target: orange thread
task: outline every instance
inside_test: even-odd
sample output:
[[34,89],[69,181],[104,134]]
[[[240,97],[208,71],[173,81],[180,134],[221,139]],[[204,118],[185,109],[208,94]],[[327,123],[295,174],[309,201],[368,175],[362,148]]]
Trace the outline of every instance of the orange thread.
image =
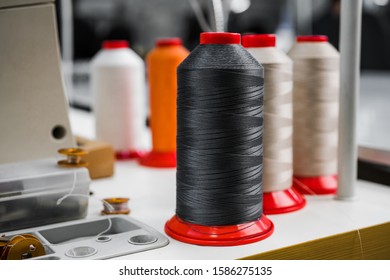
[[152,132],[153,150],[160,152],[171,152],[176,150],[176,108],[177,80],[176,71],[177,67],[187,56],[189,52],[181,44],[171,45],[168,43],[162,45],[163,40],[158,40],[156,48],[151,51],[147,58],[150,92],[150,102],[151,108],[150,123]]
[[182,46],[182,41],[178,38],[157,39],[156,46],[147,56],[147,65],[149,86],[150,98],[150,124],[152,135],[152,139],[153,151],[141,160],[141,164],[149,166],[164,167],[175,167],[175,156],[172,164],[163,163],[164,159],[164,155],[171,154],[175,154],[176,150],[176,107],[177,85],[177,79],[176,70],[179,64],[188,56],[189,52],[186,48]]

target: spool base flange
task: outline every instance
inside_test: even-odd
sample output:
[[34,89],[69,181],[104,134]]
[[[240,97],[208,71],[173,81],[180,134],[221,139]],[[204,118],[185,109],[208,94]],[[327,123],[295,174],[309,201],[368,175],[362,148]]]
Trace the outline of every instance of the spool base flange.
[[264,192],[263,197],[263,208],[264,214],[281,214],[296,211],[302,209],[306,205],[306,201],[303,195],[299,192],[293,187],[291,187],[285,190],[272,192]]
[[144,156],[139,159],[139,163],[144,166],[151,167],[168,168],[172,168],[176,167],[176,152],[163,152],[151,151]]
[[264,215],[256,221],[242,224],[225,226],[205,226],[191,223],[184,221],[175,215],[165,224],[165,232],[171,237],[182,242],[198,245],[211,246],[234,246],[252,243],[262,240],[270,236],[274,230],[274,224]]
[[301,193],[307,195],[321,195],[334,194],[336,193],[338,184],[337,175],[325,175],[327,176],[307,177],[300,177],[294,176],[293,181],[293,186]]
[[130,160],[137,159],[141,158],[144,154],[144,152],[142,151],[136,150],[132,150],[130,151],[117,151],[115,152],[116,160]]

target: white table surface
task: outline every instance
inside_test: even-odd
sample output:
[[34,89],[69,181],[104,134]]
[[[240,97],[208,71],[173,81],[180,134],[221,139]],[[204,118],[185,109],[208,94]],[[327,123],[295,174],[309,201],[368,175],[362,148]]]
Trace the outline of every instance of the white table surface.
[[[213,247],[192,245],[180,242],[171,238],[168,246],[158,249],[119,257],[118,259],[224,259],[236,259],[316,239],[383,223],[390,221],[390,187],[359,180],[356,184],[357,190],[357,199],[353,201],[343,201],[335,200],[333,196],[307,196],[307,204],[305,208],[295,212],[278,215],[268,215],[274,224],[275,230],[271,236],[264,240],[247,245],[228,247]],[[163,233],[164,223],[174,215],[176,190],[175,181],[175,169],[162,169],[142,167],[134,161],[116,162],[114,177],[95,180],[90,185],[96,199],[91,199],[87,217],[99,216],[103,206],[98,200],[109,197],[130,197],[129,207],[132,217],[145,223]],[[94,139],[93,114],[71,109],[70,118],[73,132],[76,135]]]

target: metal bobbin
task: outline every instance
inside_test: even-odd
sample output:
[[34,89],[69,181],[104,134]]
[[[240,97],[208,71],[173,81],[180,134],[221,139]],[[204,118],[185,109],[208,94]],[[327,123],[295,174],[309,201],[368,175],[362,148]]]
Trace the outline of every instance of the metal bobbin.
[[66,148],[58,150],[58,153],[62,154],[67,156],[67,159],[58,161],[58,165],[62,167],[68,167],[72,168],[79,167],[87,167],[88,163],[82,160],[82,156],[84,156],[88,154],[86,151],[80,148]]
[[19,260],[32,258],[42,256],[46,254],[44,247],[40,240],[35,236],[31,234],[20,234],[10,237],[0,236],[0,260]]
[[111,206],[112,207],[108,207],[108,205],[104,204],[104,208],[101,213],[103,215],[128,214],[130,213],[130,209],[128,208],[128,204],[129,198],[107,198],[103,200]]

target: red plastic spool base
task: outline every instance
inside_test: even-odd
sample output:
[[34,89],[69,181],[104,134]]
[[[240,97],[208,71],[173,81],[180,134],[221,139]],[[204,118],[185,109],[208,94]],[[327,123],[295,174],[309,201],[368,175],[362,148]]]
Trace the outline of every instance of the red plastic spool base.
[[326,175],[328,176],[308,177],[298,177],[294,176],[293,181],[293,185],[297,190],[303,194],[308,195],[317,195],[334,194],[336,193],[338,184],[337,175]]
[[176,167],[176,152],[161,152],[151,151],[144,156],[139,159],[139,163],[144,166],[151,167],[171,168]]
[[182,220],[175,215],[165,224],[165,232],[171,237],[182,242],[199,245],[212,246],[234,246],[248,244],[262,240],[268,237],[273,233],[274,229],[273,223],[264,215],[259,219],[255,221],[243,224],[227,226],[206,226],[189,223]]
[[141,151],[136,150],[134,151],[117,151],[115,154],[117,160],[129,160],[138,159],[142,157],[145,153]]
[[264,214],[281,214],[291,212],[298,210],[302,208],[306,205],[306,201],[303,195],[299,192],[293,187],[285,190],[272,192],[263,192],[263,208]]

